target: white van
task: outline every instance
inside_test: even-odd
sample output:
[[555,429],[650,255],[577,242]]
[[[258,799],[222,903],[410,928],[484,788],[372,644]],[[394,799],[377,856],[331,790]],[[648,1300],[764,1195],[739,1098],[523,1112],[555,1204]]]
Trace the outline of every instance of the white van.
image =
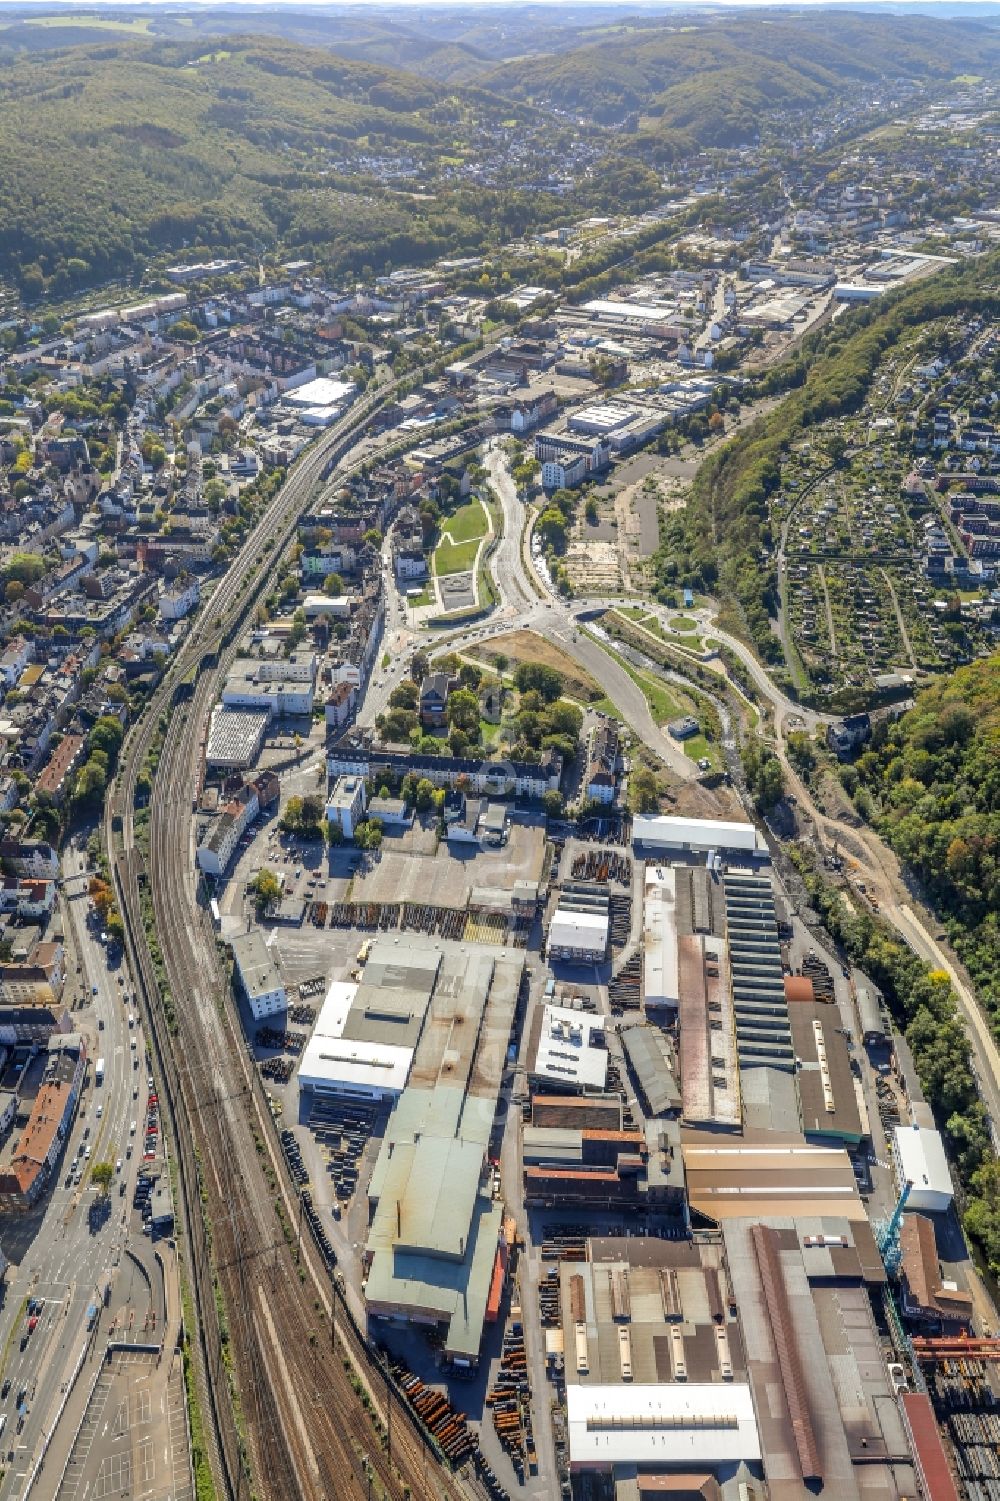
[[134,1137],[136,1133],[137,1125],[136,1120],[131,1121],[129,1131],[129,1135]]

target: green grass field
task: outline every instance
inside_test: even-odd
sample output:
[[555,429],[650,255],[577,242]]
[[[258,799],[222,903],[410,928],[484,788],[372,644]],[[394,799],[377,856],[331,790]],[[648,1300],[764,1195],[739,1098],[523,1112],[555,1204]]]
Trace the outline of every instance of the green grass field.
[[434,573],[439,576],[472,571],[480,544],[479,538],[469,541],[452,544],[444,540],[439,543],[434,554]]
[[685,754],[695,762],[705,757],[711,762],[713,769],[721,769],[722,759],[719,749],[708,741],[702,733],[689,738],[682,743]]
[[473,568],[482,537],[487,533],[488,525],[486,513],[479,499],[474,499],[442,522],[442,536],[434,552],[433,561],[434,573],[440,576],[469,571]]
[[648,702],[652,716],[659,725],[669,720],[679,717],[688,712],[660,681],[645,673],[632,670],[630,674],[642,690]]
[[487,531],[487,517],[481,502],[477,499],[473,499],[461,508],[450,517],[443,518],[441,524],[442,535],[449,534],[452,540],[457,543],[468,541],[482,537]]
[[692,633],[697,631],[698,625],[696,621],[690,617],[681,615],[671,617],[670,624],[674,631],[682,633]]

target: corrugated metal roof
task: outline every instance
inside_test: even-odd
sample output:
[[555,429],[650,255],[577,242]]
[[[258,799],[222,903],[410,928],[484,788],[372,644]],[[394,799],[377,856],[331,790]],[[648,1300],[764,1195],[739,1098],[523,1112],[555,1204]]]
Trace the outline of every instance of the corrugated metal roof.
[[777,1355],[782,1386],[790,1416],[796,1450],[803,1480],[822,1479],[822,1466],[806,1395],[806,1386],[780,1259],[777,1232],[763,1225],[754,1225],[751,1232]]
[[930,1501],[959,1501],[959,1495],[938,1430],[933,1408],[927,1395],[920,1393],[904,1393],[902,1403],[913,1450],[925,1491]]

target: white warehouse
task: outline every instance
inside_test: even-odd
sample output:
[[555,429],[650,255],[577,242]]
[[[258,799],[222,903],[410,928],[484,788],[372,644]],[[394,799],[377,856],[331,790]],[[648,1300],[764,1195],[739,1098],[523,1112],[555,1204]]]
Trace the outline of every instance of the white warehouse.
[[894,1163],[900,1188],[908,1180],[912,1185],[906,1206],[909,1211],[929,1213],[943,1213],[951,1206],[954,1190],[940,1133],[935,1129],[914,1124],[896,1127],[891,1145]]
[[664,850],[685,853],[706,854],[712,851],[741,853],[753,856],[767,856],[766,842],[752,823],[639,814],[633,818],[632,831],[633,847],[641,845],[654,850]]

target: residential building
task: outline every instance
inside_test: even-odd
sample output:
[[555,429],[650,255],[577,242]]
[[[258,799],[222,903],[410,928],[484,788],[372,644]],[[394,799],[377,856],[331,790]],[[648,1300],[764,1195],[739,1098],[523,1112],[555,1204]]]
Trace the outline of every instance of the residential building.
[[616,727],[609,723],[602,723],[591,734],[587,766],[584,781],[587,798],[604,803],[613,803],[616,794],[619,756],[619,739]]
[[86,741],[82,735],[66,734],[52,752],[47,763],[35,781],[35,792],[49,798],[57,804],[63,801],[72,783],[72,779],[83,758]]
[[261,1021],[287,1009],[287,994],[272,953],[259,929],[252,928],[246,933],[236,935],[231,944],[237,974],[254,1020]]
[[200,603],[200,583],[197,577],[190,576],[171,584],[161,584],[158,597],[158,608],[160,617],[165,620],[178,620],[185,616]]
[[329,824],[339,827],[345,839],[352,839],[359,823],[363,820],[366,806],[366,785],[363,777],[355,774],[348,774],[338,778],[326,807],[326,817]]
[[221,809],[202,844],[197,849],[196,860],[199,868],[203,873],[217,877],[225,875],[236,848],[245,831],[257,816],[259,807],[256,791],[252,788],[245,788],[243,796],[228,803]]
[[444,673],[439,672],[427,674],[420,687],[419,712],[421,724],[427,728],[443,727],[447,725],[447,706],[449,695],[457,686],[457,680]]

